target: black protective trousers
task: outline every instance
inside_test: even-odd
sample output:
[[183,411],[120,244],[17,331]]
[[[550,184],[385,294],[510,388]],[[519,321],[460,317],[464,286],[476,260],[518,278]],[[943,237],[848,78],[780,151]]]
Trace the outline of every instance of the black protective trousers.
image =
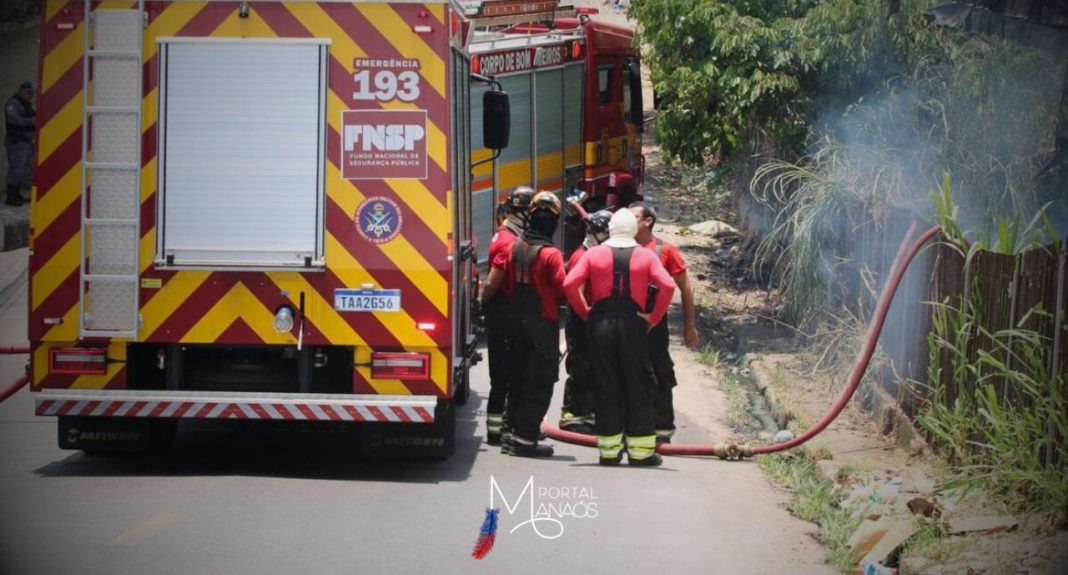
[[506,419],[513,435],[529,442],[536,442],[540,434],[540,425],[548,410],[554,386],[559,376],[559,331],[558,322],[545,319],[538,314],[515,312],[509,321],[508,338],[508,401]]
[[652,370],[656,380],[654,395],[655,429],[660,432],[675,430],[673,400],[673,388],[677,385],[677,381],[674,370],[674,364],[669,352],[669,333],[666,314],[661,321],[648,332],[649,352]]
[[619,302],[624,298],[612,297],[597,303],[589,318],[588,338],[593,378],[596,415],[595,429],[598,436],[610,436],[622,433],[634,437],[654,435],[653,382],[649,365],[648,345],[645,321],[637,315],[637,307],[627,298],[625,302]]
[[562,408],[564,412],[568,412],[579,417],[589,416],[594,409],[593,386],[591,379],[591,365],[587,340],[587,324],[573,310],[569,310],[565,326],[565,335],[568,352],[565,362],[568,377],[565,383]]
[[507,346],[508,316],[511,312],[511,307],[504,294],[499,294],[488,302],[485,311],[488,362],[490,382],[490,390],[486,410],[489,414],[504,414],[508,392],[508,367]]

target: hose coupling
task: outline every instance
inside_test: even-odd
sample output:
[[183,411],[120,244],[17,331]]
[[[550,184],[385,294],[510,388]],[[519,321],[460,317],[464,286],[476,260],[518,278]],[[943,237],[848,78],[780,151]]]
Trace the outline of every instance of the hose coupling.
[[714,455],[722,460],[730,460],[734,461],[752,457],[754,454],[753,448],[748,445],[741,445],[730,443],[732,444],[716,444],[714,447]]

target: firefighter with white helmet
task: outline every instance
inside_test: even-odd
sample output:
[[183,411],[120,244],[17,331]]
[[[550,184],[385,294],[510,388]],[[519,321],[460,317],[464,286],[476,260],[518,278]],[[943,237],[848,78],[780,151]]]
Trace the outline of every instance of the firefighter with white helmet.
[[653,406],[653,382],[646,331],[665,315],[676,285],[652,251],[640,248],[634,239],[638,226],[633,213],[626,209],[615,212],[610,221],[608,240],[588,251],[568,273],[564,283],[566,297],[573,308],[589,322],[588,334],[593,377],[595,382],[596,420],[595,428],[601,465],[619,465],[625,445],[630,466],[659,466],[662,460],[656,451]]
[[541,422],[548,410],[554,385],[558,378],[559,355],[559,307],[564,300],[562,285],[565,274],[562,254],[552,241],[561,213],[561,201],[552,192],[539,192],[531,199],[527,215],[527,228],[515,241],[503,266],[495,260],[487,280],[486,293],[491,294],[507,286],[510,293],[511,313],[508,325],[508,381],[507,430],[502,440],[504,450],[515,456],[532,457],[547,457],[553,455],[553,447],[539,443]]
[[[482,301],[486,324],[487,349],[490,379],[490,391],[486,407],[487,443],[491,445],[500,445],[503,428],[508,389],[507,350],[507,320],[510,310],[511,285],[502,287],[497,294],[484,292]],[[513,190],[499,207],[505,219],[491,240],[488,256],[491,265],[503,266],[512,250],[512,246],[525,229],[530,203],[536,193],[530,186],[519,186]]]
[[[561,416],[559,424],[560,429],[592,436],[595,422],[594,404],[586,328],[586,322],[570,307],[565,324],[565,336],[568,350],[565,365],[568,375],[565,383]],[[589,215],[585,218],[586,234],[583,244],[572,253],[568,261],[567,270],[573,269],[587,251],[608,239],[609,231],[609,222],[613,213],[605,208]]]

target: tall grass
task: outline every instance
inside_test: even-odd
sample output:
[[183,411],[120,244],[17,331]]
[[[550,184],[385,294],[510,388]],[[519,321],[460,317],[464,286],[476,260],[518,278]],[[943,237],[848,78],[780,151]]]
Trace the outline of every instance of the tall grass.
[[[1053,514],[1068,525],[1068,396],[1063,375],[1049,373],[1051,340],[1023,327],[989,331],[974,311],[982,307],[975,300],[970,307],[943,302],[934,304],[933,329],[929,336],[930,356],[927,382],[911,382],[925,399],[915,421],[933,437],[935,446],[946,456],[957,476],[946,487],[980,488],[1024,509]],[[1036,307],[1030,313],[1044,313]]]

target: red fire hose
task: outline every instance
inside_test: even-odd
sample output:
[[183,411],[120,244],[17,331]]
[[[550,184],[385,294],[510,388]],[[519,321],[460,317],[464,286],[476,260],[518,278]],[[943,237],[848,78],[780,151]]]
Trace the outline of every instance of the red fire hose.
[[[0,393],[0,402],[2,402],[15,393],[29,382],[29,375],[23,375],[5,388]],[[26,346],[0,346],[0,355],[28,354],[31,350]]]
[[11,384],[9,385],[0,392],[0,402],[2,402],[13,395],[23,387],[28,384],[30,380],[28,375],[22,375]]
[[[657,452],[668,455],[704,455],[733,460],[790,449],[804,443],[822,431],[834,421],[855,393],[866,371],[875,349],[895,293],[909,265],[924,244],[941,231],[941,227],[936,225],[924,232],[911,246],[906,254],[904,250],[914,230],[914,224],[905,236],[892,266],[893,271],[878,302],[863,345],[848,376],[846,387],[826,415],[814,426],[800,435],[786,442],[755,447],[733,444],[665,444],[658,447]],[[551,439],[588,446],[596,446],[596,439],[592,436],[565,431],[543,422],[542,429]]]

